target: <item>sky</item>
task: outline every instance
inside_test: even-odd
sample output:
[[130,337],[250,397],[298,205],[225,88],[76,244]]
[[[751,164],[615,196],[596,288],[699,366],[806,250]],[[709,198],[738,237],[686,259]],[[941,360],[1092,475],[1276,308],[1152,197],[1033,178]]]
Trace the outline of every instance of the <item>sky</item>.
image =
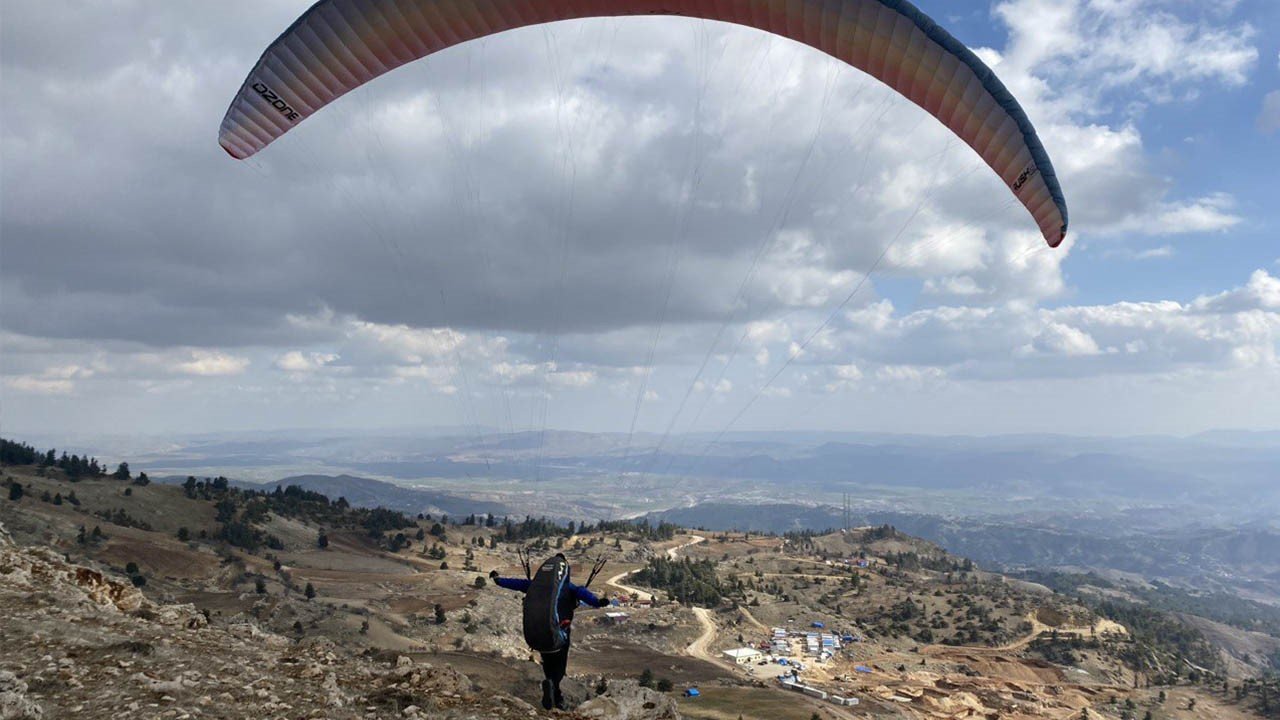
[[507,431],[544,428],[685,433],[791,429],[983,434],[1020,432],[1116,435],[1280,428],[1280,206],[1275,202],[1280,126],[1280,8],[1273,0],[919,0],[918,4],[991,66],[1027,111],[1056,166],[1073,219],[1068,242],[1052,250],[994,173],[935,119],[866,75],[807,47],[748,28],[680,18],[599,19],[528,28],[465,44],[396,70],[332,104],[248,162],[231,160],[216,143],[221,116],[261,51],[309,5],[308,0],[4,3],[0,25],[0,433],[187,433],[295,428],[397,428],[450,426]]

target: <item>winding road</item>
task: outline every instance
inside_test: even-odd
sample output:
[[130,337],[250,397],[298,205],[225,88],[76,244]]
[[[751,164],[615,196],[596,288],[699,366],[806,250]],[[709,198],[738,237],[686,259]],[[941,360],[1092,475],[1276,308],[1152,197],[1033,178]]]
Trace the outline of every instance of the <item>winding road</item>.
[[[606,584],[616,587],[626,593],[642,598],[647,597],[651,603],[657,599],[652,592],[645,591],[622,583],[625,578],[644,568],[636,568],[613,576],[608,579]],[[705,536],[691,535],[689,541],[672,547],[666,550],[667,557],[674,560],[680,550],[705,541]]]

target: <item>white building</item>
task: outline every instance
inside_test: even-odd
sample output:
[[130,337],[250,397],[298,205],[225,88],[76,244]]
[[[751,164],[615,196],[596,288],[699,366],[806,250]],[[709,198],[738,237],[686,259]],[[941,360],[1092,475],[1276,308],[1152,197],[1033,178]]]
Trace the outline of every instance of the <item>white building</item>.
[[758,650],[750,648],[739,648],[723,651],[723,653],[734,661],[737,665],[746,665],[761,657],[761,653]]

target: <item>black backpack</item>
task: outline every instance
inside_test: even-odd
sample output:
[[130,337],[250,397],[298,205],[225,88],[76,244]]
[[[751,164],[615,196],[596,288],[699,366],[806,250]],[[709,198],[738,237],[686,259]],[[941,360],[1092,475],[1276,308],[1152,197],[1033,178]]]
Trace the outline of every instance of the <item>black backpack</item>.
[[523,602],[523,630],[526,643],[534,650],[544,653],[556,652],[564,648],[568,641],[566,630],[562,627],[558,607],[560,595],[569,579],[569,565],[563,557],[555,556],[545,561],[534,574]]

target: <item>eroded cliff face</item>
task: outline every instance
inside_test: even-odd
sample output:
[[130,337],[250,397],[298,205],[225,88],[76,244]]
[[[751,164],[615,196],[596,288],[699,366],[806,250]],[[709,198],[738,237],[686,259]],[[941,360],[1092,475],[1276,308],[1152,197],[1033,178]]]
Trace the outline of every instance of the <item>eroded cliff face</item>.
[[[389,661],[353,653],[322,638],[297,642],[263,629],[250,620],[211,624],[193,605],[153,603],[129,583],[89,567],[74,564],[48,548],[18,546],[0,524],[0,648],[0,720],[59,718],[233,718],[320,717],[332,719],[402,717],[480,719],[528,718],[542,711],[508,694],[477,692],[470,679],[442,664],[421,663],[402,656]],[[565,717],[670,720],[679,717],[671,698],[619,681],[605,694]]]

